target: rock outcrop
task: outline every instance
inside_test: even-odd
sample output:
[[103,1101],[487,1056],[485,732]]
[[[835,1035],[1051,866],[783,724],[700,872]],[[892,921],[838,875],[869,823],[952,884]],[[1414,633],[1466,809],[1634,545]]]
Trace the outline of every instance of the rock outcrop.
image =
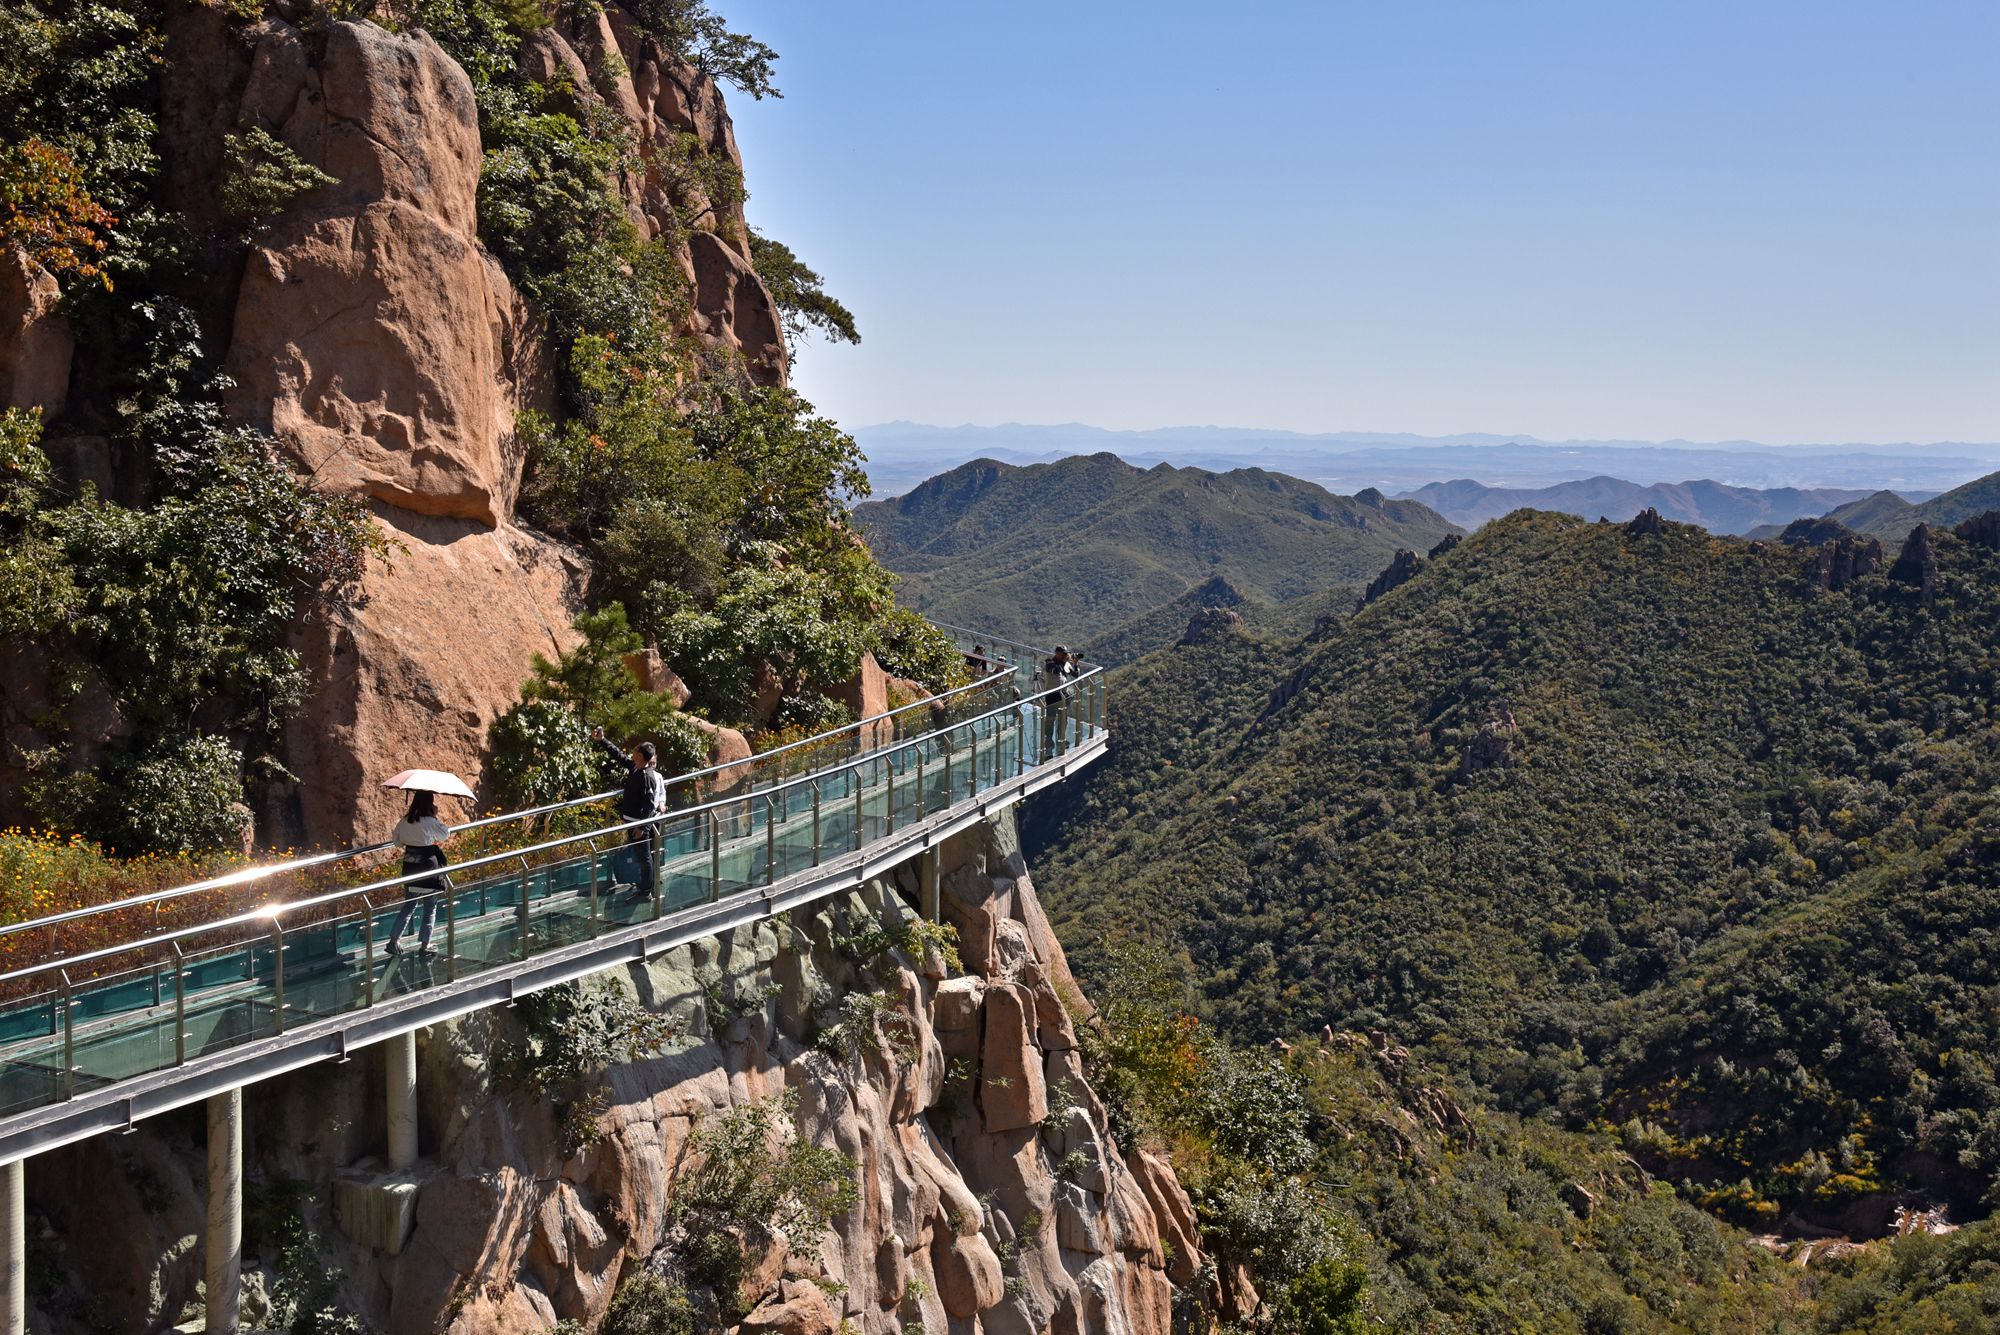
[[1878,539],[1848,536],[1828,540],[1820,544],[1809,564],[1807,578],[1810,585],[1818,590],[1835,591],[1846,588],[1857,579],[1880,570],[1883,560],[1882,549]]
[[377,518],[401,546],[387,562],[371,561],[356,605],[305,625],[294,639],[314,686],[302,710],[287,723],[284,755],[298,782],[270,789],[257,823],[265,841],[300,847],[328,847],[385,838],[402,810],[403,796],[379,786],[380,779],[408,767],[442,768],[476,779],[484,766],[488,726],[516,700],[535,652],[554,658],[578,639],[571,624],[581,609],[586,570],[580,558],[563,545],[509,526],[490,528],[467,520],[427,517],[382,506]]
[[0,408],[39,409],[45,421],[59,417],[65,407],[74,344],[67,323],[57,309],[62,293],[54,277],[17,245],[0,249]]
[[1656,508],[1648,507],[1636,515],[1624,527],[1625,535],[1632,538],[1663,535],[1665,529],[1665,522]]
[[713,80],[664,50],[615,6],[565,17],[558,26],[539,32],[521,48],[521,66],[540,82],[569,84],[579,104],[609,107],[628,125],[638,150],[636,165],[620,174],[628,213],[642,236],[684,238],[683,266],[694,293],[693,333],[708,346],[736,354],[756,384],[783,384],[788,374],[788,357],[777,307],[753,267],[741,198],[714,200],[688,164],[690,150],[706,153],[740,175],[742,162],[726,105]]
[[277,19],[261,23],[240,105],[239,123],[265,128],[337,182],[311,191],[248,254],[226,364],[235,385],[229,404],[241,419],[270,432],[316,482],[415,513],[499,525],[510,519],[522,465],[514,441],[514,416],[545,379],[532,352],[534,321],[477,235],[477,194],[482,155],[472,82],[426,33],[393,34],[368,22],[330,24],[317,60],[299,33]]
[[1370,604],[1411,579],[1418,573],[1423,563],[1414,551],[1407,549],[1398,549],[1391,562],[1367,587],[1361,600],[1362,607]]
[[1959,523],[1953,530],[1954,535],[1965,541],[1992,550],[2000,550],[2000,509],[1994,509]]
[[1889,573],[1891,579],[1915,588],[1921,603],[1927,607],[1934,599],[1938,572],[1934,541],[1929,525],[1919,524],[1911,532]]
[[1248,632],[1242,615],[1231,608],[1210,606],[1200,609],[1191,618],[1178,644],[1182,647],[1242,636]]
[[[263,842],[324,845],[378,837],[394,812],[369,780],[408,763],[454,769],[479,782],[487,724],[515,699],[534,657],[568,648],[588,571],[572,551],[513,522],[525,462],[515,427],[520,412],[557,408],[540,322],[477,234],[482,145],[471,79],[426,33],[342,20],[309,34],[274,16],[242,24],[216,9],[187,5],[169,15],[160,114],[168,196],[195,227],[219,228],[224,136],[259,128],[335,181],[309,190],[253,236],[240,269],[218,277],[214,299],[233,418],[266,431],[317,486],[367,498],[397,551],[368,571],[353,607],[297,637],[313,681],[305,711],[289,725],[284,762],[300,783],[271,785],[258,804]],[[714,81],[661,49],[613,6],[532,34],[519,56],[532,74],[626,120],[640,152],[619,183],[640,233],[675,240],[694,301],[687,332],[735,355],[758,383],[782,384],[788,367],[778,312],[753,269],[740,198],[708,199],[690,154],[707,153],[729,174],[742,168],[728,114]],[[9,269],[0,279],[0,353],[27,348],[7,362],[9,401],[58,401],[69,366],[47,275]],[[717,761],[737,760],[742,739],[716,733]]]
[[[582,1137],[552,1101],[511,1092],[497,1056],[518,1038],[516,1012],[494,1009],[424,1031],[418,1041],[423,1160],[414,1175],[414,1227],[396,1255],[351,1241],[330,1206],[333,1180],[369,1165],[382,1146],[380,1061],[316,1068],[250,1088],[246,1121],[254,1193],[298,1181],[347,1304],[388,1335],[543,1331],[564,1318],[595,1324],[621,1282],[645,1268],[686,1280],[672,1201],[700,1157],[689,1142],[705,1118],[789,1094],[798,1136],[852,1158],[859,1195],[817,1249],[757,1239],[739,1295],[718,1295],[736,1332],[938,1332],[1169,1335],[1174,1286],[1201,1283],[1202,1257],[1189,1203],[1166,1162],[1115,1140],[1077,1052],[1073,1013],[1089,1014],[1040,907],[1007,817],[957,835],[942,850],[943,890],[968,971],[953,977],[934,948],[917,957],[880,943],[913,917],[914,877],[868,883],[857,892],[585,981],[589,990],[623,987],[647,1009],[672,1016],[685,1036],[677,1050],[609,1067]],[[138,1330],[177,1316],[200,1274],[198,1114],[146,1121],[135,1136],[99,1138],[29,1164],[31,1207],[48,1220],[71,1220],[86,1188],[106,1202],[157,1197],[101,1256],[73,1228],[67,1275],[118,1274],[101,1292],[97,1318]],[[870,1031],[831,1037],[841,998],[876,995]]]

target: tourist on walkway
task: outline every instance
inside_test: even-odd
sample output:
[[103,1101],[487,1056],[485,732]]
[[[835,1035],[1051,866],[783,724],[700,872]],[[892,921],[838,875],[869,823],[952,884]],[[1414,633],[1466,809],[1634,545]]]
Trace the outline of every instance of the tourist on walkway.
[[1042,688],[1049,693],[1044,698],[1042,713],[1042,761],[1067,748],[1069,716],[1076,693],[1077,662],[1065,645],[1059,644],[1044,662]]
[[[416,791],[402,821],[395,827],[393,839],[402,849],[402,873],[407,876],[443,868],[448,860],[441,846],[451,838],[451,829],[436,815],[436,796],[430,791]],[[405,884],[405,899],[395,919],[386,948],[391,955],[402,954],[401,939],[413,915],[421,915],[417,954],[430,957],[438,952],[429,944],[441,893],[449,889],[447,877],[438,874]]]
[[[592,740],[626,773],[616,810],[624,821],[636,821],[665,814],[667,805],[666,782],[656,766],[656,749],[652,742],[639,742],[628,754],[606,738],[602,726],[592,731]],[[649,899],[654,896],[656,883],[658,826],[651,821],[627,831],[627,847],[641,859],[634,898]]]

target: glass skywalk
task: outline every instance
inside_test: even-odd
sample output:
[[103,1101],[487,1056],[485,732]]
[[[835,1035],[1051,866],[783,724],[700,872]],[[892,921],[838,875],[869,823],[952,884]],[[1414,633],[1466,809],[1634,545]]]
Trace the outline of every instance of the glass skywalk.
[[497,849],[453,864],[451,890],[439,895],[433,958],[384,949],[408,876],[325,888],[329,864],[363,865],[380,845],[6,927],[17,963],[0,980],[0,1126],[131,1080],[188,1065],[334,1017],[375,1010],[480,976],[503,976],[564,947],[643,930],[713,906],[762,895],[769,913],[772,889],[894,850],[900,839],[919,849],[934,818],[1002,789],[1017,791],[1035,771],[1095,756],[1104,733],[1103,672],[1086,667],[1064,692],[1045,689],[1036,677],[1041,652],[981,636],[990,670],[977,683],[758,757],[671,781],[671,811],[657,822],[659,858],[653,896],[613,879],[633,870],[625,839],[637,823],[604,818],[604,794],[461,826]]

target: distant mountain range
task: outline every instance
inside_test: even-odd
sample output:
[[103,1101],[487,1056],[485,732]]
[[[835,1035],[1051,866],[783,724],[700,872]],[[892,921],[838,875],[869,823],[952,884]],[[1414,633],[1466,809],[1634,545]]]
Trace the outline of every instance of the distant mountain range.
[[985,458],[960,465],[894,500],[862,504],[854,514],[878,559],[901,576],[899,597],[926,614],[1034,643],[1092,643],[1122,659],[1171,641],[1186,625],[1191,603],[1148,617],[1202,589],[1219,600],[1281,604],[1333,591],[1343,606],[1404,547],[1424,552],[1458,529],[1426,506],[1368,490],[1349,498],[1297,479],[1252,468],[1219,473],[1162,464],[1145,470],[1102,452],[1024,468]]
[[1184,427],[1119,432],[1082,424],[939,427],[907,421],[856,429],[878,497],[898,495],[929,477],[980,456],[1021,465],[1107,451],[1141,467],[1163,462],[1220,471],[1252,467],[1287,473],[1347,495],[1373,486],[1391,495],[1448,479],[1469,478],[1491,487],[1538,488],[1605,475],[1643,486],[1697,477],[1734,487],[1880,490],[1938,492],[2000,468],[2000,443],[1766,445],[1748,441],[1715,442],[1602,440],[1548,442],[1529,437],[1473,433],[1432,437],[1395,433],[1342,432],[1315,434],[1228,427]]
[[[1732,486],[1708,480],[1641,485],[1613,477],[1601,476],[1538,488],[1493,487],[1468,479],[1431,483],[1405,494],[1406,498],[1422,502],[1456,524],[1473,529],[1518,509],[1527,508],[1623,521],[1650,507],[1672,521],[1699,525],[1717,534],[1745,534],[1760,526],[1782,526],[1795,518],[1820,516],[1837,507],[1866,499],[1871,492],[1838,488],[1752,488]],[[1880,491],[1902,503],[1926,499],[1929,493],[1918,492],[1902,498]]]

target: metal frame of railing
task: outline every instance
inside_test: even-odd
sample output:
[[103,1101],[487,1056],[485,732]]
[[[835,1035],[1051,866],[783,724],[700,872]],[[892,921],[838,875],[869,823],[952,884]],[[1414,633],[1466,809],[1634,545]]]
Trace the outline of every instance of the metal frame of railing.
[[[0,926],[0,944],[16,937],[108,915],[164,905],[209,891],[242,887],[290,873],[313,870],[388,851],[394,842],[386,841],[236,871],[175,887]],[[904,716],[931,709],[975,692],[998,688],[1021,677],[1020,665],[1006,665],[980,679],[746,758],[670,777],[666,782],[669,794],[727,773],[757,770],[776,759],[804,750],[823,748],[852,733],[859,742],[886,723],[895,730]],[[534,819],[607,801],[617,795],[617,789],[477,819],[451,828],[454,834]],[[968,643],[1012,643],[954,628],[943,628],[965,637]],[[759,778],[753,771],[747,779],[749,789],[755,791]],[[52,954],[69,961],[81,957]],[[354,894],[359,887],[337,892]],[[0,984],[14,974],[0,975]]]
[[[560,849],[588,843],[594,857],[596,841],[661,823],[718,813],[784,792],[889,760],[951,731],[1011,715],[1025,729],[1025,706],[1046,700],[1066,688],[1047,688],[982,713],[860,755],[840,764],[794,776],[760,791],[738,791],[659,816],[618,822],[586,832],[454,863],[444,870],[455,875],[512,861],[519,862]],[[246,926],[259,926],[282,945],[285,916],[359,899],[366,914],[384,911],[368,906],[367,895],[399,889],[439,874],[433,869],[381,879],[299,900],[277,903],[228,917],[0,972],[0,989],[33,978],[55,975],[61,992],[74,986],[66,974],[83,966],[147,950],[180,949],[180,943]],[[1080,702],[1088,692],[1088,713],[1078,720],[1087,734],[1101,731],[1103,724],[1103,668],[1090,666],[1069,684]],[[944,697],[939,695],[908,708],[929,708]],[[99,910],[108,913],[130,901],[120,901]],[[240,941],[213,948],[227,949],[246,944]],[[16,998],[17,1003],[45,993],[35,993]],[[303,924],[292,930],[303,930],[316,924]]]

